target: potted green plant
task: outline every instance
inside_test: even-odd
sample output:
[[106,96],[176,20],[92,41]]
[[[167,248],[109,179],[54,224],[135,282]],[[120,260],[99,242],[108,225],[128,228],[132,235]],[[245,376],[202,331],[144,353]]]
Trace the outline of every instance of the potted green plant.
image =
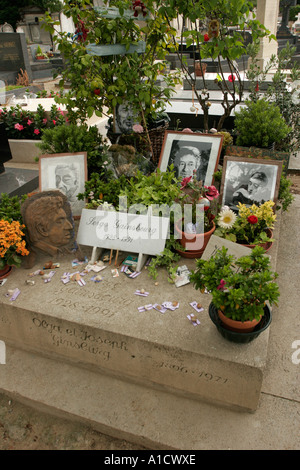
[[195,175],[182,179],[180,189],[181,193],[178,199],[183,211],[183,217],[176,221],[175,229],[179,237],[179,241],[182,246],[182,256],[187,257],[196,257],[201,256],[215,228],[214,218],[217,210],[216,204],[219,193],[215,186],[204,186],[201,181],[197,180]]
[[249,342],[268,326],[271,320],[271,313],[269,305],[276,304],[279,298],[279,289],[276,282],[277,274],[271,270],[269,257],[264,255],[264,249],[256,246],[249,255],[238,258],[228,253],[228,249],[224,247],[216,252],[209,260],[196,259],[196,270],[192,271],[190,279],[196,289],[203,291],[206,289],[210,294],[212,299],[210,306],[210,315],[223,336],[233,341],[240,342]]
[[270,249],[274,240],[273,239],[273,230],[276,219],[276,215],[273,210],[275,203],[272,201],[268,201],[258,206],[254,204],[249,207],[241,203],[238,204],[238,214],[235,214],[231,209],[226,206],[223,206],[215,219],[216,226],[215,235],[237,243],[242,244],[253,249],[257,245],[261,245],[266,251]]
[[36,60],[43,60],[48,59],[48,58],[47,54],[43,52],[40,46],[38,44],[38,46],[36,50],[35,56]]

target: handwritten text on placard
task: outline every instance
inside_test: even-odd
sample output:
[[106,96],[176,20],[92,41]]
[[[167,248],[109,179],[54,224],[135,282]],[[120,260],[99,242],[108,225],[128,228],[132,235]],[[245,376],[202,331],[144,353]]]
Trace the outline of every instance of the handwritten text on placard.
[[163,251],[168,232],[169,222],[169,218],[146,215],[140,215],[124,213],[120,212],[83,209],[77,236],[77,241],[79,244],[110,249],[119,249],[117,250],[154,255],[158,255]]

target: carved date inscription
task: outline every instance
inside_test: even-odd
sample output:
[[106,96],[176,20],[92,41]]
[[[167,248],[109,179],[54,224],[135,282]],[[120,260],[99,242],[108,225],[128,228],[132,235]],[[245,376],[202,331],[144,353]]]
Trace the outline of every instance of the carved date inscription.
[[161,361],[160,362],[156,361],[156,367],[163,369],[167,369],[182,374],[190,374],[205,380],[208,381],[214,382],[220,384],[224,384],[228,382],[228,378],[225,378],[218,375],[207,372],[208,371],[198,370],[197,368],[193,368],[187,367],[184,365],[172,364],[167,362]]

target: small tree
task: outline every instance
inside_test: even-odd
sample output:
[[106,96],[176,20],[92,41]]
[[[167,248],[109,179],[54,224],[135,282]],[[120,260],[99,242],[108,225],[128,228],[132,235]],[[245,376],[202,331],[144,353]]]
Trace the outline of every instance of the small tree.
[[[223,97],[221,104],[224,111],[218,122],[217,129],[221,130],[225,120],[231,113],[238,103],[242,102],[243,90],[243,80],[239,72],[236,60],[248,52],[243,36],[244,30],[250,30],[253,41],[268,34],[267,29],[254,18],[254,2],[247,0],[202,0],[198,1],[170,0],[168,2],[158,1],[160,13],[167,18],[170,28],[173,20],[182,25],[178,36],[173,36],[173,46],[181,62],[181,66],[184,76],[194,91],[196,97],[202,109],[204,118],[204,128],[208,131],[208,120],[210,104],[209,93],[207,89],[205,76],[202,77],[202,88],[198,91],[195,74],[190,71],[183,55],[182,44],[185,42],[187,48],[193,46],[194,65],[198,56],[201,64],[204,59],[208,58],[212,59],[213,63],[218,65],[218,73],[217,84],[222,93]],[[230,72],[231,81],[226,80],[224,74],[224,59]],[[277,39],[273,35],[269,38]]]
[[[76,33],[73,37],[67,32],[55,32],[55,24],[50,15],[46,15],[47,28],[53,37],[65,59],[65,68],[62,72],[61,87],[67,82],[71,85],[69,91],[57,101],[66,105],[70,122],[84,121],[95,112],[97,116],[113,114],[115,107],[125,101],[129,103],[139,118],[145,130],[147,130],[147,119],[156,117],[158,113],[164,110],[166,103],[170,98],[179,79],[173,74],[164,76],[165,86],[161,87],[157,82],[157,78],[166,65],[162,62],[168,52],[167,45],[170,41],[171,31],[167,23],[155,7],[155,2],[151,0],[145,0],[144,5],[147,16],[143,17],[144,21],[138,24],[134,15],[133,2],[128,0],[104,1],[105,5],[117,8],[117,13],[113,18],[94,9],[92,0],[84,0],[80,2],[67,2],[63,8],[63,12],[68,18],[72,18],[76,28]],[[115,55],[99,55],[96,50],[93,54],[89,50],[91,45],[100,46],[112,46],[116,44],[124,45],[128,53],[131,46],[139,44],[142,40],[145,44],[145,51],[141,53],[135,52]],[[129,17],[125,12],[130,9],[133,14]]]

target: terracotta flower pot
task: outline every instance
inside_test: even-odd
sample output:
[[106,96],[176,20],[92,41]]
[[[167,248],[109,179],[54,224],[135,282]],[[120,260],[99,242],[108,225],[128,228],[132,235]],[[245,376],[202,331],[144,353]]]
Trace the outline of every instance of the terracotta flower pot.
[[212,222],[212,228],[207,232],[199,234],[196,234],[184,232],[178,227],[182,227],[182,219],[175,224],[175,229],[179,235],[179,241],[182,246],[190,253],[194,252],[199,258],[204,251],[211,236],[215,230],[216,227],[214,222]]
[[261,319],[257,320],[256,319],[249,321],[241,322],[243,321],[234,320],[225,316],[222,311],[218,309],[218,315],[222,323],[225,328],[231,331],[238,332],[243,332],[245,333],[253,331],[256,326],[260,323]]
[[5,264],[4,268],[0,269],[0,280],[5,278],[9,276],[12,270],[12,266],[6,265]]
[[206,72],[207,66],[207,64],[202,62],[200,66],[200,62],[196,62],[195,67],[195,75],[198,76],[204,76]]
[[[244,246],[252,249],[256,247],[256,246],[260,246],[263,247],[266,252],[270,249],[273,244],[273,242],[265,242],[267,243],[262,243],[257,245],[249,244],[240,244]],[[271,238],[273,237],[273,233],[271,229],[266,229],[266,232],[269,238]]]

